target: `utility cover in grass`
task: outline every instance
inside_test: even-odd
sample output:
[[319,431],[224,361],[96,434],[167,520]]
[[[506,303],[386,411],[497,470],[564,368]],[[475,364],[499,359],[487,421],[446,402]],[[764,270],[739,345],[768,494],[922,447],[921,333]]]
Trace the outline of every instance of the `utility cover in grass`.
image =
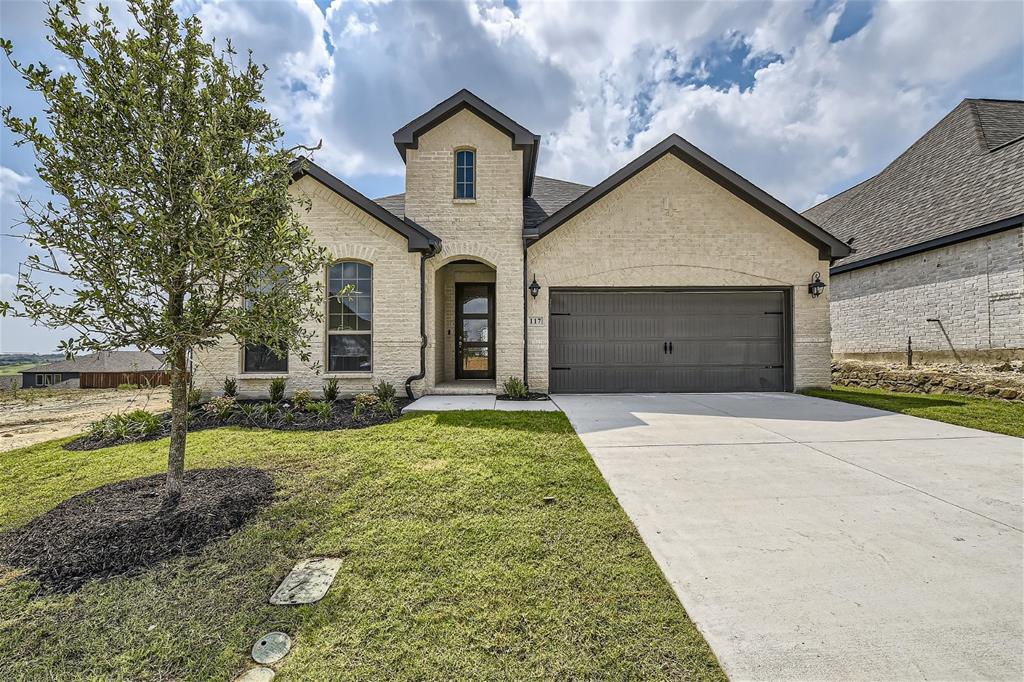
[[333,581],[342,563],[341,558],[311,558],[299,562],[287,576],[270,598],[270,603],[277,605],[293,605],[313,603],[323,598]]
[[161,474],[108,484],[74,496],[19,528],[0,536],[0,563],[29,569],[29,574],[55,590],[68,591],[75,589],[88,580],[139,571],[169,557],[199,550],[213,540],[222,537],[239,528],[272,501],[274,489],[272,477],[262,470],[241,467],[185,471],[184,493],[177,507],[172,510],[161,509],[166,474]]
[[291,648],[291,639],[286,633],[274,631],[267,634],[260,638],[254,645],[252,649],[252,658],[256,663],[265,664],[270,664],[278,662],[288,654]]

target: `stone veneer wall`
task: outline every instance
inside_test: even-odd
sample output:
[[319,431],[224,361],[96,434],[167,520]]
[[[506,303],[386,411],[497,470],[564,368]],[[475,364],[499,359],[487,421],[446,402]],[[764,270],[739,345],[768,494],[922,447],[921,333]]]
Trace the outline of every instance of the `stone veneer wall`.
[[[495,281],[496,313],[495,331],[496,377],[521,376],[523,363],[523,255],[522,251],[523,151],[513,149],[511,138],[468,110],[463,110],[421,135],[416,149],[407,150],[405,208],[406,215],[439,236],[443,243],[442,252],[428,260],[427,290],[435,293],[427,299],[428,336],[427,388],[440,380],[453,377],[454,351],[447,346],[454,333],[454,307],[448,315],[453,287],[448,281],[438,286],[439,271],[454,260],[469,259],[484,263],[493,271],[479,281]],[[454,150],[467,147],[476,150],[476,199],[467,201],[454,199]]]
[[[195,354],[193,359],[194,385],[208,394],[220,394],[225,376],[236,376],[240,396],[245,397],[267,397],[270,380],[275,376],[286,376],[288,395],[305,388],[318,398],[325,377],[339,378],[341,392],[347,395],[370,389],[375,382],[385,380],[392,383],[401,391],[407,377],[417,373],[419,368],[419,253],[409,253],[407,239],[307,175],[292,186],[294,191],[304,194],[311,200],[311,209],[303,218],[317,243],[326,247],[334,260],[359,260],[373,265],[372,373],[326,373],[325,327],[323,320],[310,320],[307,324],[314,334],[311,346],[312,362],[306,365],[294,354],[290,354],[287,374],[241,374],[241,351],[233,339],[225,339],[215,348]],[[321,370],[319,375],[311,365],[319,362]],[[325,271],[318,276],[326,281]]]
[[529,331],[529,382],[532,390],[546,390],[548,383],[548,304],[551,287],[721,286],[793,287],[794,381],[795,389],[830,385],[829,295],[811,298],[805,288],[815,270],[828,282],[828,262],[818,260],[818,248],[802,239],[675,157],[666,155],[529,248],[529,268],[543,288],[541,295],[528,303]]
[[[905,354],[908,335],[911,339],[915,357],[921,360],[945,361],[955,360],[953,348],[961,361],[1004,359],[1024,356],[1024,228],[1013,229],[832,276],[832,326],[833,352],[837,358],[884,359],[896,360]],[[938,318],[943,323],[927,322],[928,318]]]

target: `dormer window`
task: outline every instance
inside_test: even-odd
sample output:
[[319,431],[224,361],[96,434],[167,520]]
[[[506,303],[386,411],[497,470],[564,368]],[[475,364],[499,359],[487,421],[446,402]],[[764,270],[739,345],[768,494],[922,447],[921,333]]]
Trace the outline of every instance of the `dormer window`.
[[455,199],[475,199],[475,152],[471,149],[461,149],[455,151]]

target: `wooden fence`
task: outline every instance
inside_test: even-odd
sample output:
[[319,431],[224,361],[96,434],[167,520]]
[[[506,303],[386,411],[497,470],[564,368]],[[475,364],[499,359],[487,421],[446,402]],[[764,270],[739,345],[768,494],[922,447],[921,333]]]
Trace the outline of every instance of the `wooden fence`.
[[84,372],[80,374],[79,387],[83,389],[88,388],[114,388],[126,384],[144,386],[165,386],[170,385],[171,373],[167,371],[146,371],[144,372]]

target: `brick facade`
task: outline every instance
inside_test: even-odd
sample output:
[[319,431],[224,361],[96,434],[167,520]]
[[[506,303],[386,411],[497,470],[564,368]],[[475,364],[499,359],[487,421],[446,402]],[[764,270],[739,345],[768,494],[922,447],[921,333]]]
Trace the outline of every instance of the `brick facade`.
[[[1024,350],[1024,228],[1013,229],[836,275],[832,279],[832,302],[833,352],[840,358],[902,358],[910,335],[916,356],[922,360],[963,360],[1007,358],[1020,356]],[[941,320],[942,324],[927,322],[928,318]]]

